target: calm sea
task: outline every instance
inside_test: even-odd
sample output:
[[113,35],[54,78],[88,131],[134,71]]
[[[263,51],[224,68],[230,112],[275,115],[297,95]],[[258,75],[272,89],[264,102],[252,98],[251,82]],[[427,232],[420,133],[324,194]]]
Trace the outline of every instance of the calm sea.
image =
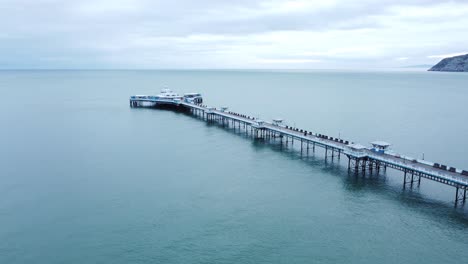
[[325,163],[322,151],[302,157],[296,146],[282,147],[278,143],[252,139],[241,133],[204,122],[186,114],[160,110],[129,108],[128,97],[134,94],[157,94],[161,88],[168,87],[178,92],[202,92],[208,106],[229,106],[232,111],[249,114],[266,120],[281,117],[289,124],[312,131],[340,137],[364,144],[374,140],[388,140],[396,152],[468,170],[468,74],[414,72],[263,71],[0,71],[0,263],[357,263],[461,263],[468,258],[468,206],[454,209],[454,188],[423,180],[419,188],[402,190],[402,173],[389,170],[381,175],[361,176],[348,175],[345,156],[339,161]]

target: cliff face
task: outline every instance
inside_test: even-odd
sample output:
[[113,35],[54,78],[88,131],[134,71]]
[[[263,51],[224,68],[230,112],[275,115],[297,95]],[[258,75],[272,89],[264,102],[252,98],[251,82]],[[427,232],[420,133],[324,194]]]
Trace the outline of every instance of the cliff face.
[[431,71],[437,71],[458,72],[468,72],[468,54],[464,55],[454,57],[446,58],[441,61],[430,69],[428,70]]

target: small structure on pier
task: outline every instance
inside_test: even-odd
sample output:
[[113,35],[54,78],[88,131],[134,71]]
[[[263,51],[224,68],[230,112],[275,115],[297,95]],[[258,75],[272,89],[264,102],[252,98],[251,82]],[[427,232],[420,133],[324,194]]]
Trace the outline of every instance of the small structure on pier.
[[353,144],[349,145],[349,148],[354,151],[360,152],[366,149],[366,147],[360,144]]
[[207,107],[206,110],[206,114],[210,114],[215,113],[213,112],[217,109],[213,107]]
[[257,119],[256,118],[254,125],[253,123],[252,127],[257,129],[264,128],[265,122],[263,120]]
[[225,111],[229,108],[227,106],[223,106],[220,108],[221,112],[227,112]]
[[349,150],[350,151],[345,151],[345,153],[349,153],[355,157],[359,158],[366,157],[367,155],[365,152],[366,149],[368,149],[364,146],[360,144],[352,144],[348,146]]
[[384,141],[373,141],[375,142],[371,142],[372,147],[372,151],[379,153],[385,153],[388,149],[391,144]]
[[284,120],[280,118],[277,118],[272,120],[273,121],[273,125],[279,126],[282,125],[283,121]]

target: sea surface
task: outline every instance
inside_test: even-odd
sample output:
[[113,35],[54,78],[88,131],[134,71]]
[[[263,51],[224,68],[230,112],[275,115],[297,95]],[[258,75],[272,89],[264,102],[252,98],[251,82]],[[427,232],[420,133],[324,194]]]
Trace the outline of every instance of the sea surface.
[[254,140],[243,133],[211,124],[186,114],[165,110],[129,108],[128,97],[135,94],[158,94],[161,88],[168,87],[180,93],[202,92],[207,105],[228,107],[232,110],[267,120],[280,117],[289,125],[365,144],[375,140],[389,141],[396,152],[468,170],[468,74],[423,72],[337,71],[169,71],[0,71],[0,263],[10,264],[23,263],[286,263],[464,263],[468,258],[468,205],[454,208],[454,188],[423,179],[419,187],[402,190],[402,172],[390,170],[379,175],[354,176],[347,173],[347,158],[325,162],[322,150],[301,155],[298,144],[286,146],[274,141]]

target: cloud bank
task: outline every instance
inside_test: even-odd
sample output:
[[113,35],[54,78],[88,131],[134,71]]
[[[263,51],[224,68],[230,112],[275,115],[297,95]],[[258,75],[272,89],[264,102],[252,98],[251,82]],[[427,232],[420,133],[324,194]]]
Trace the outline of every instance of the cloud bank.
[[423,64],[434,64],[446,54],[459,54],[468,50],[468,1],[433,0],[363,0],[359,1],[339,0],[293,0],[289,1],[269,0],[245,0],[229,1],[225,0],[171,1],[129,0],[78,0],[74,1],[42,0],[0,0],[0,68],[104,68],[109,69],[250,68],[365,68],[394,67]]

